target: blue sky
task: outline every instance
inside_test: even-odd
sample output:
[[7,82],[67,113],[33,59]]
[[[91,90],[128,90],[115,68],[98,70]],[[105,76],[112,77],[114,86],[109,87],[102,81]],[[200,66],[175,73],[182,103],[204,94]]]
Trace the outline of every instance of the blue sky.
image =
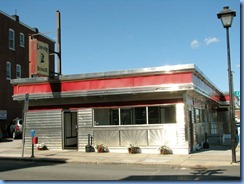
[[240,1],[236,0],[122,0],[65,0],[61,1],[55,0],[44,0],[40,1],[26,0],[0,0],[0,10],[10,15],[17,13],[22,22],[32,27],[36,27],[43,33],[50,32],[45,35],[56,41],[56,11],[60,10],[61,14],[62,44],[62,72],[64,75],[69,74],[76,74],[140,68],[169,65],[194,63],[213,83],[217,88],[224,92],[228,92],[227,54],[226,43],[226,32],[216,14],[221,11],[224,6],[228,5],[230,9],[235,10],[237,14],[230,29],[230,39],[232,71],[234,72],[234,91],[240,91]]

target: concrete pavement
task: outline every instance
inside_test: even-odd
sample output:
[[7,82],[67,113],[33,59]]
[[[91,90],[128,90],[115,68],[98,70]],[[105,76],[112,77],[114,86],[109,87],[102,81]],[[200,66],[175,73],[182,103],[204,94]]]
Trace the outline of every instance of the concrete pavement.
[[[203,149],[195,153],[188,155],[178,155],[174,154],[170,155],[152,154],[147,154],[142,152],[141,154],[117,153],[110,152],[108,153],[98,153],[96,152],[88,153],[80,151],[72,150],[34,150],[34,158],[30,158],[32,154],[31,149],[25,149],[24,156],[22,158],[22,147],[21,140],[14,140],[15,141],[4,142],[0,142],[0,159],[7,159],[28,160],[56,162],[70,162],[90,164],[126,164],[149,165],[158,165],[174,167],[178,167],[185,168],[183,167],[194,168],[204,168],[220,166],[234,166],[232,165],[240,166],[240,147],[237,147],[236,152],[236,157],[237,163],[232,163],[232,155],[230,147],[224,146],[210,145],[210,149]],[[16,141],[20,142],[14,146],[13,145]]]

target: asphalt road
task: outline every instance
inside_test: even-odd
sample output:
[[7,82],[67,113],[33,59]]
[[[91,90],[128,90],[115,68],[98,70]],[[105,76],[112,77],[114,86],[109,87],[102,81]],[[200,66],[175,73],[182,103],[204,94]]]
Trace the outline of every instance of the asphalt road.
[[92,164],[68,163],[40,162],[29,161],[7,160],[0,160],[0,179],[3,180],[56,180],[94,180],[98,181],[103,180],[123,180],[125,181],[130,180],[153,181],[153,180],[160,181],[184,181],[206,180],[210,181],[223,180],[240,180],[240,167],[236,166],[216,168],[202,168],[196,169],[178,168],[174,168],[158,166],[135,166],[130,165]]

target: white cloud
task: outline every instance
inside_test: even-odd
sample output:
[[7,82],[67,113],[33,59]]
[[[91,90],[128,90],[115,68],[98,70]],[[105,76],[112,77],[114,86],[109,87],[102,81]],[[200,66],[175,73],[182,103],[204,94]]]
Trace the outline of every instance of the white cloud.
[[199,45],[201,45],[199,41],[195,39],[195,40],[192,41],[190,45],[193,49],[195,49],[199,47],[201,46]]
[[220,41],[218,38],[214,37],[207,37],[209,38],[205,38],[204,41],[206,45],[209,45]]

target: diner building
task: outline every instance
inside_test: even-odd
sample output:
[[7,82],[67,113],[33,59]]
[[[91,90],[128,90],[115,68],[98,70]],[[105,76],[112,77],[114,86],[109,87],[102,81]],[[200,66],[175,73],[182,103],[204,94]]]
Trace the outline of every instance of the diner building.
[[140,146],[142,153],[159,153],[158,148],[164,145],[168,146],[173,150],[173,154],[187,154],[191,153],[203,145],[206,140],[210,144],[220,144],[222,140],[222,135],[229,133],[230,129],[227,122],[228,116],[228,105],[222,92],[218,90],[214,84],[206,77],[196,65],[192,64],[184,64],[182,65],[175,65],[107,72],[79,74],[73,75],[61,75],[52,77],[19,78],[11,81],[14,88],[13,100],[17,101],[24,102],[28,107],[25,116],[25,147],[31,147],[31,136],[30,131],[34,130],[39,143],[44,143],[50,149],[57,149],[61,150],[70,149],[75,149],[78,151],[86,151],[86,147],[89,141],[88,138],[92,137],[92,145],[103,144],[107,146],[111,152],[127,152],[127,147],[130,145]]

